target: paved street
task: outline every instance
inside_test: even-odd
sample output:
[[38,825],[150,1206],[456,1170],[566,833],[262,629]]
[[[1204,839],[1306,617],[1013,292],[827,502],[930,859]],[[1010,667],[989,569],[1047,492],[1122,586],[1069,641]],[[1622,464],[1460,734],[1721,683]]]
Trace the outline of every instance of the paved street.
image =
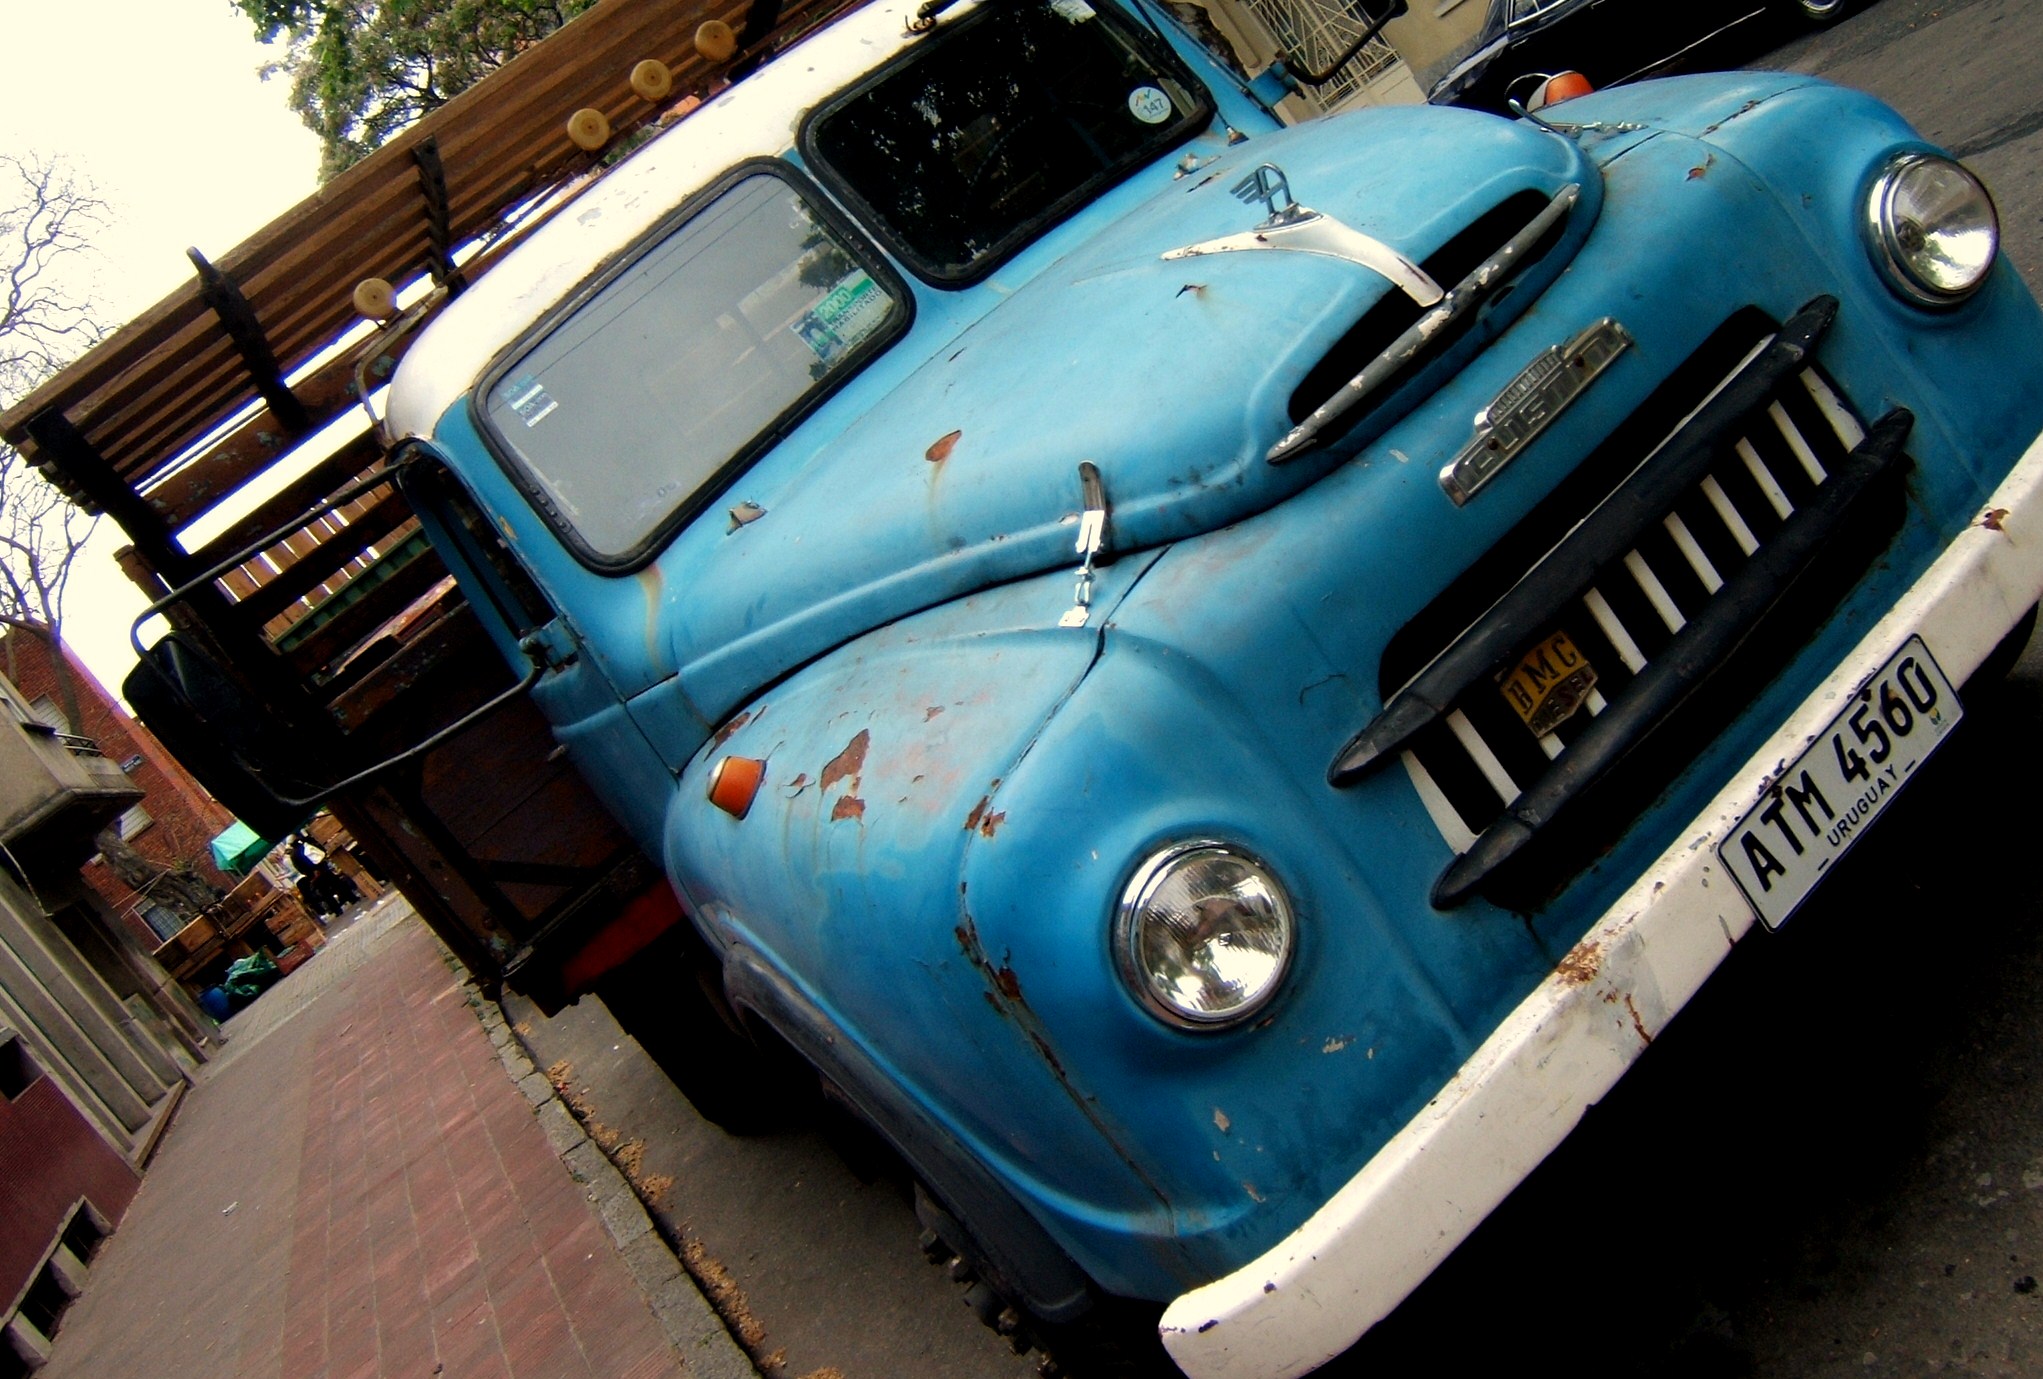
[[[587,1144],[521,1058],[503,1059],[484,1028],[491,1011],[401,899],[362,919],[229,1024],[229,1043],[188,1096],[124,1221],[93,1262],[89,1288],[64,1317],[44,1379],[665,1379],[749,1379],[754,1373],[657,1239],[621,1180],[584,1171]],[[533,1080],[542,1096],[513,1082],[514,1070]]]

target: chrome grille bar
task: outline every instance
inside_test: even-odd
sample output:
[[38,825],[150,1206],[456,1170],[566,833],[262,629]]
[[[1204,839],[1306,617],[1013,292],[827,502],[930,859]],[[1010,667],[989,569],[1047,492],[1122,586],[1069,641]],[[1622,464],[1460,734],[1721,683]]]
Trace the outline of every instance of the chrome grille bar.
[[1750,422],[1799,371],[1837,314],[1837,300],[1826,295],[1805,306],[1671,437],[1491,608],[1395,696],[1376,717],[1342,749],[1329,770],[1329,782],[1337,787],[1352,784],[1438,719],[1457,698],[1515,651],[1527,628],[1547,624],[1557,610],[1579,597],[1603,568],[1629,551],[1647,526],[1656,523],[1713,468],[1724,438],[1745,433]]
[[[1635,611],[1630,624],[1596,584],[1555,615],[1558,625],[1592,633],[1608,643],[1611,657],[1590,656],[1615,696],[1652,660],[1639,638],[1651,643],[1656,654],[1664,652],[1672,600],[1661,586],[1659,599],[1651,596],[1629,568],[1616,578],[1635,592],[1623,601]],[[1763,544],[1753,526],[1764,519],[1754,510],[1750,522],[1727,485],[1736,481],[1726,465],[1736,466],[1750,487],[1741,489],[1744,503],[1794,513],[1792,502],[1764,458],[1742,437],[1731,448],[1736,458],[1724,461],[1696,486],[1700,510],[1716,521],[1739,555],[1740,568]],[[1451,783],[1456,775],[1439,756],[1463,745],[1421,735],[1402,755],[1409,773],[1427,773],[1423,794],[1429,813],[1454,851],[1461,853],[1502,815],[1494,783],[1477,793],[1443,784],[1429,772],[1428,761]],[[1810,460],[1795,456],[1792,462],[1805,473],[1830,473],[1817,450],[1839,461],[1866,436],[1818,373],[1805,369],[1790,386],[1799,385],[1815,403],[1821,441],[1802,440]],[[1707,528],[1693,529],[1674,512],[1664,519],[1677,548],[1702,547],[1710,537]],[[1536,740],[1543,755],[1554,761],[1568,745],[1561,736],[1579,738],[1587,727],[1578,722]],[[1715,585],[1693,559],[1689,565],[1711,595],[1721,592],[1724,574],[1709,562]],[[1660,585],[1636,549],[1626,552],[1621,564],[1645,569],[1652,584]],[[1585,701],[1585,710],[1592,719],[1608,707],[1599,689]],[[1768,406],[1769,419],[1779,427],[1779,403]],[[1484,752],[1494,761],[1497,755],[1485,743]],[[1615,573],[1615,565],[1603,577],[1606,583]],[[1486,692],[1479,682],[1471,693]]]
[[1648,732],[1653,725],[1696,687],[1805,567],[1874,480],[1899,462],[1914,416],[1899,407],[1875,424],[1839,474],[1822,486],[1796,519],[1766,544],[1699,616],[1687,623],[1664,655],[1649,663],[1607,713],[1597,717],[1559,763],[1517,797],[1498,821],[1482,831],[1475,844],[1456,858],[1435,884],[1432,899],[1437,908],[1450,908],[1466,901],[1498,868],[1523,849],[1554,816]]

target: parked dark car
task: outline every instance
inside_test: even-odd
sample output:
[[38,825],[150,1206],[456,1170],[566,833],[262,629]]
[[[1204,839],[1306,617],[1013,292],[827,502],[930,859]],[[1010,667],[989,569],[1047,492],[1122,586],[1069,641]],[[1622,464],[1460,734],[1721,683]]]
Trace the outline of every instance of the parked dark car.
[[1488,0],[1488,16],[1472,41],[1434,71],[1417,73],[1431,103],[1503,111],[1512,97],[1528,99],[1542,76],[1566,70],[1580,71],[1598,88],[1695,67],[1734,65],[1742,44],[1752,51],[1787,25],[1827,25],[1841,19],[1853,6],[1850,0],[1692,0],[1674,5],[1647,0]]

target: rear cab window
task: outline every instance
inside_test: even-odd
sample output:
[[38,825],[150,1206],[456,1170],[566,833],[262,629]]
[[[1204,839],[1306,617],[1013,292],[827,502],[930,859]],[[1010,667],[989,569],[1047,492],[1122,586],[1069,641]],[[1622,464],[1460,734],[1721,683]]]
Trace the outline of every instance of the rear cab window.
[[944,20],[910,52],[816,109],[801,129],[800,146],[809,165],[916,274],[939,286],[961,286],[981,279],[1039,235],[1114,184],[1211,124],[1215,112],[1209,96],[1161,42],[1105,5],[1096,8],[1085,0],[1002,0]]
[[637,568],[760,453],[906,329],[913,310],[906,286],[864,238],[827,208],[822,197],[782,163],[763,160],[740,166],[690,202],[492,367],[475,402],[478,419],[513,479],[583,562],[610,572]]

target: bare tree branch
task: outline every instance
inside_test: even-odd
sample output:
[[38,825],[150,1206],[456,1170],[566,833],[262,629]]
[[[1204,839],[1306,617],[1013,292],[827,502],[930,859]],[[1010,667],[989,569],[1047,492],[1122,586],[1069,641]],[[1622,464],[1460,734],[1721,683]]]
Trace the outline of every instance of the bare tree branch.
[[[0,409],[12,404],[104,335],[79,284],[94,233],[105,225],[109,211],[92,187],[54,159],[0,152]],[[75,561],[96,522],[70,504],[13,448],[0,441],[0,620],[26,622],[61,637],[64,599]],[[76,693],[60,654],[52,657],[67,714],[78,722]]]

